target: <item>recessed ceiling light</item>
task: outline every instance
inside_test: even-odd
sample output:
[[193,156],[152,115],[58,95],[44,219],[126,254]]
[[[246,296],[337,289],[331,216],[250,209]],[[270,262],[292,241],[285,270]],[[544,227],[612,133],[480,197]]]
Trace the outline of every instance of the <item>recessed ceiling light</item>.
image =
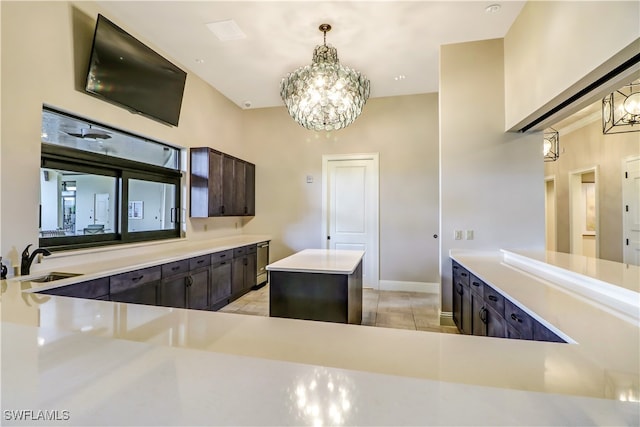
[[493,4],[486,7],[485,10],[486,13],[496,13],[501,9],[501,5],[499,4]]
[[246,36],[233,19],[219,21],[206,24],[210,31],[211,31],[217,36],[219,40],[224,41],[237,40],[246,38]]
[[203,64],[205,61],[205,60],[201,58],[197,58],[196,57],[195,62],[199,64]]
[[396,81],[400,81],[406,79],[406,76],[402,74],[400,75],[398,75],[394,77],[395,82]]

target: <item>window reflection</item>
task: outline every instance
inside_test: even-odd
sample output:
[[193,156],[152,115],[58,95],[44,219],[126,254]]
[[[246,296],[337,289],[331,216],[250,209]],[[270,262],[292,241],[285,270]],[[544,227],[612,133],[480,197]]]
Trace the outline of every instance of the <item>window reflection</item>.
[[163,230],[169,230],[175,228],[177,211],[175,202],[176,186],[172,184],[134,179],[129,179],[128,214],[128,232]]
[[116,214],[113,203],[116,199],[116,192],[117,178],[55,169],[42,168],[41,179],[41,228],[40,237],[58,237],[115,232]]

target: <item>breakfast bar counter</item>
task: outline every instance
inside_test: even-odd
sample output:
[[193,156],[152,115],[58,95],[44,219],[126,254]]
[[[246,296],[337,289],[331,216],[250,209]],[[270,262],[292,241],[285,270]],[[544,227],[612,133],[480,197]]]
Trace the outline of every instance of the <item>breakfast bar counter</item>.
[[[1,281],[2,353],[2,425],[475,425],[637,425],[640,418],[640,332],[636,318],[605,305],[506,263],[504,253],[496,251],[483,253],[465,252],[452,255],[474,273],[537,313],[573,340],[568,344],[437,333],[183,309],[34,294],[31,283],[13,279]],[[626,273],[638,277],[638,267],[622,266]]]
[[266,266],[270,276],[270,316],[342,323],[360,324],[362,320],[362,259],[365,251],[355,250],[307,249]]

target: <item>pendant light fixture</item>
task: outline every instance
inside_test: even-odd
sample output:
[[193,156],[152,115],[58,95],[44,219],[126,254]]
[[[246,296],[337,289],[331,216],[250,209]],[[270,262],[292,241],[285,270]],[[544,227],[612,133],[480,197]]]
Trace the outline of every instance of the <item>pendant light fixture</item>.
[[640,131],[640,81],[636,81],[617,90],[603,98],[602,105],[602,112],[603,134],[634,132]]
[[336,48],[326,44],[326,33],[332,29],[330,24],[322,24],[318,29],[324,33],[324,44],[316,47],[313,54],[312,64],[301,67],[286,76],[281,82],[281,96],[289,113],[294,120],[307,129],[319,131],[324,130],[329,131],[341,129],[351,124],[361,113],[364,105],[369,97],[370,89],[370,81],[358,71],[343,66],[339,63]]
[[552,128],[549,128],[543,132],[543,139],[544,137],[543,147],[544,161],[549,162],[556,161],[559,157],[559,132]]

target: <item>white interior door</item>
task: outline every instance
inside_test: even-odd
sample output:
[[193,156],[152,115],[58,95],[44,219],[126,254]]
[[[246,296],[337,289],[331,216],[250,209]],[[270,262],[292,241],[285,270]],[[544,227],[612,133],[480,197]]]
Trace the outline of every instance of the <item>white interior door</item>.
[[323,156],[324,221],[323,236],[326,240],[325,247],[330,249],[365,250],[363,262],[363,286],[379,289],[378,212],[378,159],[376,155],[367,155]]
[[640,265],[640,158],[625,160],[624,170],[626,174],[623,181],[623,251],[624,262],[628,264]]
[[110,214],[109,193],[95,193],[94,196],[94,224],[101,224],[105,225],[105,229],[110,229]]

